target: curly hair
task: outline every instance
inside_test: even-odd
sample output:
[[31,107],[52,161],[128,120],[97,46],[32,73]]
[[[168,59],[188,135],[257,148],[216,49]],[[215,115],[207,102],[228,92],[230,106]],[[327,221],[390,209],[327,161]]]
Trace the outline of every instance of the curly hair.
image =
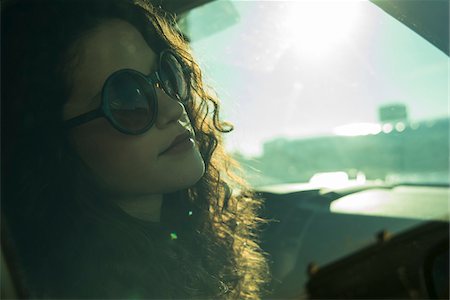
[[[31,297],[124,298],[207,298],[258,299],[268,278],[268,269],[264,254],[258,245],[258,229],[263,220],[256,216],[262,202],[254,196],[242,178],[236,175],[239,166],[224,150],[221,135],[232,130],[232,126],[220,120],[220,104],[218,98],[204,85],[201,72],[192,55],[188,44],[175,26],[175,18],[144,0],[93,0],[87,1],[57,0],[25,1],[7,2],[2,8],[1,58],[2,70],[2,210],[13,238],[14,245],[20,257],[20,272]],[[168,48],[174,49],[191,69],[192,102],[186,106],[206,168],[205,174],[193,187],[173,193],[164,195],[163,214],[166,226],[149,226],[129,216],[107,200],[97,187],[90,171],[70,145],[63,124],[62,109],[71,92],[71,74],[77,63],[76,48],[78,40],[103,21],[117,18],[127,21],[139,30],[148,44],[156,53]],[[170,232],[176,239],[167,238]]]

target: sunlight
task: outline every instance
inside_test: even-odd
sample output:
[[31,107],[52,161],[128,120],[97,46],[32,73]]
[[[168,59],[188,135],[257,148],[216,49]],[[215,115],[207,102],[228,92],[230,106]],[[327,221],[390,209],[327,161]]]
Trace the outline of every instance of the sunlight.
[[339,187],[347,185],[349,182],[349,178],[347,173],[342,171],[337,171],[339,172],[329,172],[317,173],[312,176],[308,182],[314,185],[328,187]]
[[382,128],[380,124],[374,123],[353,123],[351,124],[350,124],[339,126],[333,129],[334,134],[342,136],[356,136],[371,135],[375,135],[381,132]]
[[336,0],[320,1],[305,1],[295,1],[289,2],[292,7],[291,11],[292,13],[286,20],[288,26],[287,35],[296,38],[292,38],[294,45],[299,53],[307,58],[322,58],[333,51],[351,37],[356,28],[361,14],[359,5],[357,0],[349,1]]

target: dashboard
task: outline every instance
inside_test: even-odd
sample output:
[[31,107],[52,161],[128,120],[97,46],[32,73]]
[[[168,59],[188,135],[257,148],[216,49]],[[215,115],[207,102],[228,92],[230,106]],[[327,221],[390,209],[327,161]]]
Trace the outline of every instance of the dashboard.
[[[317,188],[301,190],[294,192],[289,187],[281,188],[266,188],[258,194],[266,200],[262,216],[272,221],[262,230],[262,247],[268,253],[273,278],[270,297],[299,299],[314,298],[374,298],[381,297],[402,298],[419,295],[426,298],[433,293],[430,288],[431,274],[424,271],[429,260],[437,248],[448,246],[449,227],[448,222],[448,187],[420,186],[366,186],[340,190],[331,190]],[[396,281],[388,280],[389,276],[396,277]],[[391,282],[391,286],[384,282]]]

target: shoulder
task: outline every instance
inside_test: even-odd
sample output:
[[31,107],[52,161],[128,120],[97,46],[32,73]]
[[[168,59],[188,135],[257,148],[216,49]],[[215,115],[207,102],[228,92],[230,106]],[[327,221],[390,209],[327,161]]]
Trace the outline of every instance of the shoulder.
[[147,249],[143,252],[141,243],[135,241],[135,236],[124,228],[118,228],[104,224],[97,224],[89,222],[82,222],[73,228],[40,259],[40,266],[34,270],[36,293],[38,297],[49,298],[124,298],[148,296],[155,291],[151,284],[157,276],[151,260],[146,259],[150,256]]

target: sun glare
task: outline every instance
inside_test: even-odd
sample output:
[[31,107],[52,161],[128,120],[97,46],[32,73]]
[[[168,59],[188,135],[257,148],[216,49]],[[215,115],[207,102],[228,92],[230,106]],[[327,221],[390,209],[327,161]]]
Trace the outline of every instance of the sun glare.
[[353,123],[351,124],[350,124],[339,126],[333,129],[334,134],[342,136],[353,136],[374,135],[378,134],[382,131],[382,127],[380,124],[374,123]]
[[314,1],[308,0],[288,2],[291,7],[291,15],[286,18],[287,32],[288,36],[294,37],[292,40],[298,52],[306,58],[322,58],[327,54],[333,51],[351,37],[356,28],[361,15],[359,1],[355,0],[350,1],[334,0],[323,1],[319,0]]

